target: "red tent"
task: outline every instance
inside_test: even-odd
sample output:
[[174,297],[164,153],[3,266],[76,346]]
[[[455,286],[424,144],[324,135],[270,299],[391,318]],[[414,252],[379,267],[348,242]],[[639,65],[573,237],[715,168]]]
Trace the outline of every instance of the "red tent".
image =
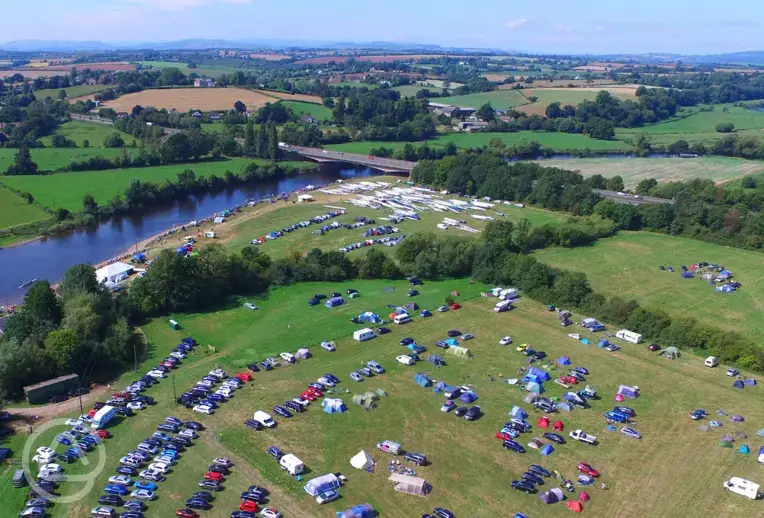
[[581,503],[577,501],[569,501],[566,503],[566,507],[575,512],[579,513],[583,511],[583,507]]
[[389,319],[392,320],[397,316],[398,316],[397,313],[394,312],[389,314]]
[[556,431],[563,431],[564,429],[564,424],[560,421],[556,421],[553,425],[553,429]]
[[620,394],[617,394],[615,397],[615,401],[619,402],[623,402],[624,401],[624,397]]
[[546,416],[542,416],[539,420],[538,422],[538,426],[542,428],[548,428],[550,424],[549,420]]
[[590,495],[586,492],[581,492],[579,496],[579,501],[582,502],[586,502],[590,500]]

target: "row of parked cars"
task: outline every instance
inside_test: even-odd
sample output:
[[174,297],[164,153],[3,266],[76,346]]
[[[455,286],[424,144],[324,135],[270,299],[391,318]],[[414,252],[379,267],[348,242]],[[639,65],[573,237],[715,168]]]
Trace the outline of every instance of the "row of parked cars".
[[198,432],[204,429],[203,424],[193,421],[181,421],[178,417],[169,416],[156,427],[157,431],[151,436],[140,441],[136,448],[130,451],[120,459],[115,475],[109,477],[104,493],[98,500],[99,506],[92,510],[91,515],[95,518],[112,518],[117,516],[116,508],[123,507],[127,510],[120,514],[120,518],[143,518],[146,507],[145,501],[155,500],[158,486],[173,469],[185,449],[193,446],[193,439],[198,438]]
[[401,235],[399,236],[394,236],[382,237],[374,239],[368,239],[364,241],[355,243],[337,249],[342,252],[348,252],[372,245],[383,244],[391,247],[396,245],[407,236]]
[[216,409],[233,397],[235,391],[244,386],[244,383],[252,380],[252,376],[246,372],[242,372],[230,377],[222,369],[216,368],[200,379],[191,389],[178,396],[177,402],[198,413],[209,415],[213,414]]
[[285,233],[289,233],[312,225],[322,223],[329,219],[343,215],[347,212],[343,210],[338,210],[336,211],[331,211],[322,215],[317,216],[308,220],[287,226],[279,231],[272,231],[265,235],[267,236],[257,238],[250,241],[250,244],[257,245],[262,244],[268,240],[274,240],[282,237]]
[[185,502],[185,507],[181,508],[176,511],[176,516],[183,518],[198,518],[199,514],[196,510],[207,510],[212,508],[214,497],[212,491],[220,491],[224,489],[223,484],[226,476],[230,473],[230,469],[233,465],[229,458],[225,457],[218,457],[213,460],[203,478],[198,485],[204,490],[194,492]]

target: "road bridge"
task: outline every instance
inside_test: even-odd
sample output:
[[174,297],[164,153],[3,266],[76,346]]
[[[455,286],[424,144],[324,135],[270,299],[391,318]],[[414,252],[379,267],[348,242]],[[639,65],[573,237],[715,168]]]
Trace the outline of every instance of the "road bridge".
[[409,175],[417,162],[412,162],[352,153],[348,153],[315,148],[296,146],[280,143],[279,145],[282,151],[294,153],[320,163],[326,163],[330,162],[355,164],[379,170],[386,173]]

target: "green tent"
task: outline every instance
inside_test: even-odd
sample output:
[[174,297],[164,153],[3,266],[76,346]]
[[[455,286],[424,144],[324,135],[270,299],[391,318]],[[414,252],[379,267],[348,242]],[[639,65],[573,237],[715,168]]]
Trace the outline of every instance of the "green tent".
[[724,448],[732,448],[732,443],[729,441],[721,441],[718,445]]
[[660,353],[668,359],[675,359],[681,356],[681,354],[679,350],[675,347],[668,347]]
[[380,388],[375,391],[377,395],[381,396],[382,397],[386,397],[389,395],[388,392],[383,389]]
[[459,346],[453,346],[445,351],[456,356],[464,358],[470,358],[470,350],[467,348]]

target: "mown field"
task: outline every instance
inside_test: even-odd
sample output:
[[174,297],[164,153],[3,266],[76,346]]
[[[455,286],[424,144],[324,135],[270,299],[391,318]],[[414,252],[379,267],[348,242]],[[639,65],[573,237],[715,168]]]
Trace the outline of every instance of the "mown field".
[[59,89],[43,89],[34,91],[35,97],[39,100],[43,100],[47,97],[50,97],[54,99],[58,99],[58,94],[60,90],[64,90],[67,94],[67,98],[71,98],[84,96],[97,93],[110,88],[110,85],[79,85],[75,86]]
[[[81,161],[96,156],[103,156],[107,158],[113,158],[119,155],[122,151],[121,149],[92,147],[90,148],[38,148],[30,150],[31,156],[34,161],[42,171],[53,171],[61,169],[73,161]],[[0,148],[0,173],[4,172],[14,161],[18,149],[8,148]],[[6,178],[1,178],[0,182],[6,180]]]
[[[493,314],[491,301],[477,296],[484,286],[463,281],[426,282],[415,301],[423,307],[439,306],[450,291],[459,290],[463,309],[420,320],[373,341],[358,345],[349,336],[356,327],[348,319],[366,310],[387,313],[385,305],[408,302],[406,281],[358,281],[336,284],[305,284],[274,290],[264,297],[232,300],[229,308],[200,314],[170,315],[182,324],[183,331],[171,331],[163,318],[142,327],[152,346],[149,364],[164,356],[184,334],[196,337],[202,346],[214,345],[218,352],[207,357],[200,350],[179,368],[174,376],[149,391],[160,403],[113,427],[114,437],[106,442],[106,470],[96,477],[95,490],[77,504],[53,506],[52,517],[81,516],[93,506],[119,458],[168,415],[201,420],[207,427],[158,489],[158,499],[149,505],[151,515],[170,516],[194,490],[208,463],[216,456],[229,455],[236,464],[206,517],[224,518],[238,505],[238,493],[254,482],[271,490],[269,505],[293,517],[331,517],[339,510],[367,501],[383,516],[418,516],[442,505],[460,516],[491,517],[523,512],[530,516],[571,516],[562,503],[544,507],[537,498],[513,491],[508,484],[535,462],[575,479],[575,464],[584,460],[599,469],[609,489],[585,488],[593,499],[584,505],[587,516],[754,516],[760,504],[725,492],[720,484],[732,475],[757,480],[761,472],[754,455],[744,456],[716,445],[722,434],[744,431],[752,438],[764,418],[757,387],[734,393],[722,369],[705,369],[698,358],[687,357],[671,362],[648,352],[644,346],[623,345],[621,352],[611,353],[571,340],[544,306],[522,298],[514,312]],[[553,359],[564,355],[590,370],[587,382],[597,387],[604,399],[592,402],[592,408],[558,416],[569,430],[581,428],[600,437],[596,448],[573,442],[555,447],[555,453],[545,458],[530,448],[526,454],[510,453],[493,436],[516,403],[531,411],[522,401],[523,392],[501,381],[514,376],[527,359],[511,347],[499,347],[498,340],[509,332],[517,343],[530,343]],[[179,392],[216,366],[235,373],[251,362],[306,346],[315,351],[312,359],[259,374],[212,416],[202,416],[172,405],[173,382]],[[307,411],[288,420],[277,417],[278,428],[254,433],[240,424],[258,409],[267,410],[298,394],[310,382],[330,371],[343,381],[334,395],[349,404],[346,414],[327,415],[314,402]],[[375,444],[384,439],[399,441],[405,450],[425,453],[432,464],[415,470],[434,487],[427,499],[395,493],[387,480],[387,455],[375,451]],[[470,360],[444,356],[448,365],[438,369],[426,362],[408,368],[394,361],[404,350],[397,341],[408,335],[429,348],[450,329],[473,333],[476,338],[464,344],[475,354]],[[413,384],[416,372],[427,372],[436,380],[472,385],[484,415],[472,423],[439,411],[444,397]],[[613,405],[612,396],[619,383],[640,385],[643,397],[626,402],[637,411],[635,426],[644,436],[638,441],[607,431],[601,414]],[[339,501],[319,507],[301,488],[307,479],[330,472],[341,472],[348,477]],[[704,434],[685,415],[696,407],[742,414],[747,422]],[[273,444],[300,457],[308,469],[301,482],[287,476],[265,452]],[[314,292],[345,291],[352,286],[362,294],[341,308],[307,307],[307,301]],[[0,496],[14,513],[19,509],[27,491],[10,489],[11,468],[0,474]],[[348,373],[371,358],[381,362],[387,372],[358,384],[349,380]],[[389,393],[374,410],[364,411],[350,402],[352,394],[379,388]],[[349,466],[349,458],[363,448],[378,462],[373,474]],[[535,424],[541,414],[531,412],[532,432],[521,436],[522,444],[543,432]],[[337,352],[329,353],[317,348],[319,340],[337,340]],[[23,436],[6,441],[19,459]],[[547,396],[559,397],[564,389],[547,382]],[[253,299],[261,309],[253,313],[240,305]],[[65,466],[68,473],[82,472],[85,468]],[[755,439],[742,442],[757,450]],[[542,489],[557,486],[550,478]],[[64,485],[64,495],[72,491],[71,484]]]
[[496,91],[457,96],[453,96],[434,99],[431,101],[463,107],[471,107],[477,109],[483,105],[490,102],[493,109],[503,109],[512,108],[529,102],[518,90],[494,90]]
[[185,75],[189,75],[192,73],[202,76],[216,77],[225,74],[232,74],[242,69],[228,66],[219,66],[199,65],[194,68],[190,68],[186,63],[182,63],[162,61],[142,61],[138,63],[143,66],[144,69],[149,68],[159,69],[170,68],[177,68]]
[[[268,161],[257,159],[231,158],[220,160],[164,166],[65,173],[41,176],[11,176],[2,178],[2,182],[16,189],[31,193],[40,204],[53,208],[65,208],[71,211],[78,211],[82,209],[82,199],[85,194],[92,194],[98,203],[105,203],[113,196],[124,191],[135,178],[143,182],[161,183],[168,180],[175,181],[178,173],[190,168],[196,173],[197,177],[215,174],[222,178],[226,171],[238,172],[251,162],[264,164]],[[306,162],[281,162],[281,166],[310,167]]]
[[323,105],[297,101],[283,101],[280,103],[289,108],[297,114],[306,114],[321,121],[326,120],[331,120],[333,116],[331,110]]
[[532,95],[538,98],[536,102],[518,107],[518,110],[530,114],[544,115],[547,106],[554,102],[560,102],[562,106],[570,104],[574,106],[586,100],[594,100],[600,91],[606,91],[616,97],[623,99],[635,99],[635,88],[581,87],[583,88],[531,88],[522,90],[522,95],[528,100]]
[[[92,122],[73,120],[60,126],[55,133],[60,134],[72,140],[74,140],[78,147],[82,147],[85,140],[89,141],[89,147],[98,148],[102,148],[105,138],[117,132],[128,146],[136,139],[131,135],[120,131],[110,125]],[[52,136],[47,136],[40,139],[43,144],[47,146],[51,145]]]
[[160,89],[146,90],[122,96],[114,100],[104,103],[104,107],[111,108],[117,111],[130,111],[135,105],[150,106],[160,109],[164,108],[169,110],[174,108],[182,112],[194,109],[206,111],[232,109],[235,102],[241,101],[251,110],[263,106],[269,102],[276,102],[275,97],[264,93],[240,88],[178,88],[176,89]]
[[736,158],[709,156],[689,159],[675,158],[581,158],[545,161],[544,165],[579,171],[585,175],[599,174],[605,177],[610,177],[619,175],[623,178],[626,188],[633,188],[642,180],[652,178],[662,183],[672,181],[687,181],[693,179],[708,179],[721,183],[727,182],[744,176],[755,175],[764,171],[764,163]]
[[[671,314],[692,317],[707,324],[745,333],[757,341],[764,331],[763,305],[764,295],[764,269],[764,254],[721,246],[683,238],[646,233],[622,233],[615,237],[602,240],[590,247],[571,249],[547,249],[536,252],[539,260],[556,267],[585,272],[594,290],[600,293],[634,299],[648,307],[665,310]],[[697,261],[724,264],[744,286],[738,292],[731,294],[718,293],[708,282],[700,279],[682,279],[679,273],[681,265],[689,265]],[[659,265],[672,266],[678,271],[674,273],[659,270]]]
[[34,205],[29,203],[8,189],[0,187],[0,228],[6,228],[47,219],[51,216]]

